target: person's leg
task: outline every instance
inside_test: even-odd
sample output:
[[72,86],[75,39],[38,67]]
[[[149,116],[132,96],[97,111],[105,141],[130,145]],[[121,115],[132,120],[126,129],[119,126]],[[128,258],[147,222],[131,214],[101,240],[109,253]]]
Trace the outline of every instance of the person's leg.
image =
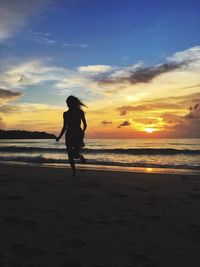
[[81,146],[82,148],[81,144],[77,144],[79,145],[74,146],[74,158],[76,159],[80,159],[82,164],[86,163],[86,161],[84,157],[80,152],[81,150]]
[[68,144],[66,144],[67,148],[69,162],[73,172],[73,176],[74,175],[76,174],[75,163],[73,156],[74,156],[73,146],[72,146]]
[[86,162],[86,160],[82,154],[80,154],[80,159],[82,164],[85,164]]

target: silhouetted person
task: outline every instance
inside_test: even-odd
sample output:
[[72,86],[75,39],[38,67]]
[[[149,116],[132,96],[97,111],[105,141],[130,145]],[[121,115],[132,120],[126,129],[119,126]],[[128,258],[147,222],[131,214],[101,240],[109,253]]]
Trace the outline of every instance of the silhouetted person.
[[[85,106],[78,98],[73,96],[69,96],[66,101],[68,107],[68,111],[64,112],[63,115],[63,126],[61,130],[60,134],[56,139],[58,142],[65,132],[66,132],[65,136],[66,146],[68,154],[69,162],[71,166],[74,175],[76,174],[75,163],[74,159],[80,159],[82,163],[85,163],[85,159],[81,153],[81,149],[84,145],[83,140],[85,131],[87,127],[87,125],[84,112],[80,107]],[[81,121],[83,124],[83,130],[81,127]]]

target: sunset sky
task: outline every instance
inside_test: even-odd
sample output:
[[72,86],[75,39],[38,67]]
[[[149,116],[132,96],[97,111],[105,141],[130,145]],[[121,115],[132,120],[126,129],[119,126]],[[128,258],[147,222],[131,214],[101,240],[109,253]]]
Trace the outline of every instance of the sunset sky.
[[62,125],[62,113],[66,110],[65,98],[72,94],[80,98],[88,107],[85,111],[88,123],[87,138],[94,138],[185,137],[200,137],[200,0],[149,0],[21,0],[0,0],[0,129],[16,129],[46,131],[58,134]]

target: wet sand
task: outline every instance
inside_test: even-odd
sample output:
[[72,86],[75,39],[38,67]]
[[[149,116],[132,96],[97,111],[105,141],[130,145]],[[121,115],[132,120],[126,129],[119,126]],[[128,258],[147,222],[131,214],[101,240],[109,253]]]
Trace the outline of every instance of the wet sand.
[[0,181],[0,267],[52,267],[158,267],[200,267],[200,261],[199,251],[200,241],[200,175],[177,174],[139,173],[102,170],[79,170],[76,177],[72,177],[69,169],[48,167],[42,167],[23,165],[0,165],[1,172]]

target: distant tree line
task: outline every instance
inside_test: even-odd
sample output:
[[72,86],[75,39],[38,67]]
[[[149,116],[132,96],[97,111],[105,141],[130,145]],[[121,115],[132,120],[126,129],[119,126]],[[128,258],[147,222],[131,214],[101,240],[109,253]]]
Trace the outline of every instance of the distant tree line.
[[0,130],[0,139],[54,139],[57,137],[53,134],[51,134],[44,132],[34,131],[16,130]]

